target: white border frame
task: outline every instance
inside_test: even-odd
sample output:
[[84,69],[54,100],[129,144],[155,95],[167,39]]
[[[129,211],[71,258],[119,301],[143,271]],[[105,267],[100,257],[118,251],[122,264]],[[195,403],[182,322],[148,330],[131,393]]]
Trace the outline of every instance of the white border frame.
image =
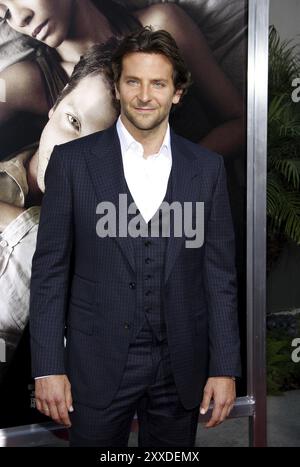
[[[249,446],[262,447],[267,446],[266,416],[266,326],[265,320],[266,314],[266,192],[267,158],[268,62],[269,18],[269,0],[249,0],[248,43],[248,116],[247,177],[247,392],[248,396],[238,398],[230,418],[249,417]],[[63,429],[51,423],[39,424],[0,430],[0,446],[39,446],[53,443],[54,439],[52,432]],[[209,417],[209,412],[205,418],[201,417],[198,420],[203,421]]]

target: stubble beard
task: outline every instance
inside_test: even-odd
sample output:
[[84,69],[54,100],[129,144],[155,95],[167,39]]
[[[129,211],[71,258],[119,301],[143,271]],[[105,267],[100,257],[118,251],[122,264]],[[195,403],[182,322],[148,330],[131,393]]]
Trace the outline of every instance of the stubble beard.
[[126,109],[124,109],[124,114],[125,116],[128,120],[137,130],[144,131],[151,131],[157,129],[162,123],[167,118],[168,114],[161,115],[153,119],[150,117],[149,122],[148,120],[149,116],[145,115],[145,116],[141,115],[140,118],[135,117],[131,112]]

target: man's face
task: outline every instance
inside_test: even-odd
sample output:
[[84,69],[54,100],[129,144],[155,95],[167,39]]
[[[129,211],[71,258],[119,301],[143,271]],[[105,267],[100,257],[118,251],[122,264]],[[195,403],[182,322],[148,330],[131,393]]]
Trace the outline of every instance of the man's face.
[[122,121],[130,129],[134,132],[137,130],[146,130],[150,131],[163,125],[168,121],[169,115],[172,105],[179,102],[182,92],[181,90],[175,91],[173,80],[173,67],[170,61],[162,54],[158,54],[137,52],[126,55],[123,59],[121,76],[116,91],[117,98],[120,100]]
[[44,180],[44,175],[52,152],[55,145],[59,145],[95,132],[103,130],[111,126],[117,118],[117,112],[113,105],[111,94],[106,84],[101,75],[87,77],[81,80],[77,87],[63,99],[54,111],[50,111],[49,116],[49,120],[42,133],[38,153],[38,176],[37,180],[40,190],[45,191]]

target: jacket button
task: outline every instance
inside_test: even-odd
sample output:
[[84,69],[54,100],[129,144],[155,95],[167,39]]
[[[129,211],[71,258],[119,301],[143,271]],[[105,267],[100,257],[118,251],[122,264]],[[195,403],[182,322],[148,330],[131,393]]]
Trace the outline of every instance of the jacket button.
[[125,321],[124,326],[125,329],[129,329],[130,327],[130,325],[127,321],[126,323]]
[[129,285],[130,289],[136,289],[136,283],[135,282],[131,282]]
[[146,240],[145,242],[145,246],[148,247],[153,243],[149,240]]
[[150,264],[151,260],[150,258],[146,258],[145,261],[146,264]]

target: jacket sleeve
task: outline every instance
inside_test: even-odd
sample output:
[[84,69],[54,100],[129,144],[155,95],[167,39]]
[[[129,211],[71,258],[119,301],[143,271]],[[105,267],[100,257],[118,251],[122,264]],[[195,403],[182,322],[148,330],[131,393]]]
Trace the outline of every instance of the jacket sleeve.
[[30,309],[29,316],[31,340],[32,368],[33,377],[54,374],[65,374],[64,355],[64,333],[68,294],[70,261],[72,252],[73,236],[72,211],[72,195],[71,184],[65,169],[63,161],[63,150],[56,146],[51,156],[45,175],[45,194],[43,198],[36,248],[32,263],[32,272],[30,292]]
[[235,261],[235,239],[228,193],[227,188],[227,181],[223,158],[219,157],[219,169],[214,191],[209,219],[207,223],[205,237],[205,248],[204,271],[206,298],[209,314],[209,376],[241,376],[240,351],[240,346],[237,311],[237,287]]

